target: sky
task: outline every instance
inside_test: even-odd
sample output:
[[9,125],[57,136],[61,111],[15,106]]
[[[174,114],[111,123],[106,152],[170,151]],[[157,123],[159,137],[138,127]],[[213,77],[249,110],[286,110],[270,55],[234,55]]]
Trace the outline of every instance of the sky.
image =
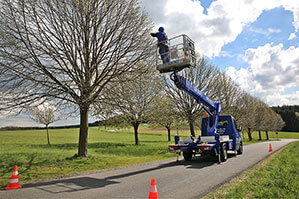
[[299,105],[299,5],[298,1],[289,0],[194,0],[141,0],[141,4],[145,12],[147,12],[155,26],[153,31],[157,31],[158,27],[163,26],[169,38],[182,34],[188,35],[195,43],[196,51],[201,55],[206,57],[210,64],[217,66],[228,75],[244,90],[253,96],[257,97],[270,106],[285,105]]
[[[244,90],[253,96],[257,97],[266,103],[270,106],[285,105],[299,105],[299,3],[295,0],[178,0],[140,0],[140,4],[144,10],[153,21],[154,27],[153,31],[157,31],[158,27],[163,26],[169,38],[182,34],[188,35],[195,43],[196,50],[200,55],[205,56],[209,63],[219,67],[224,72],[228,75]],[[28,116],[24,115],[5,117],[0,115],[0,127],[9,126],[40,126],[31,120]],[[62,125],[79,124],[79,118],[56,121],[53,125]],[[91,117],[90,122],[95,121]]]

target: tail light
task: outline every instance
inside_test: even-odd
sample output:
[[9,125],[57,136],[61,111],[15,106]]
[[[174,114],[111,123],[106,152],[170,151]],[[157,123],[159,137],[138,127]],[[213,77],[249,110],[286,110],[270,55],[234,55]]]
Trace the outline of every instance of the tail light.
[[177,146],[170,146],[170,148],[174,150],[178,150],[180,148]]
[[205,150],[210,150],[210,147],[208,146],[200,146],[200,150],[204,151]]

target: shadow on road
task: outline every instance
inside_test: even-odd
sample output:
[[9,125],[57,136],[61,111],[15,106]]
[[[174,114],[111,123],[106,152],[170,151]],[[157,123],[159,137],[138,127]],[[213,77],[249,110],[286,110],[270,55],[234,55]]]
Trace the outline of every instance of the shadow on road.
[[117,175],[112,175],[105,178],[83,177],[75,177],[67,179],[62,179],[46,182],[41,182],[24,184],[22,188],[36,188],[53,194],[58,193],[73,192],[104,187],[109,185],[121,183],[116,180],[123,178],[140,174],[153,171],[171,167],[183,166],[188,169],[199,169],[210,166],[216,164],[214,159],[210,157],[194,157],[192,161],[187,161],[181,160],[178,162],[174,161],[145,169],[137,170],[133,172],[126,173]]
[[136,175],[161,169],[166,168],[178,166],[184,166],[189,169],[199,169],[216,164],[214,159],[210,157],[194,157],[192,161],[188,161],[188,162],[184,160],[180,160],[179,162],[174,161],[169,163],[161,164],[155,167],[150,168],[136,171],[118,175],[112,176],[105,178],[106,179],[117,179],[127,177],[134,175]]
[[120,183],[118,182],[111,181],[104,179],[100,179],[89,177],[76,177],[78,178],[64,179],[46,182],[33,183],[29,184],[25,184],[21,187],[26,188],[30,188],[34,187],[41,190],[52,193],[59,193],[72,192],[85,190],[104,187],[108,185]]
[[202,168],[218,164],[216,162],[216,158],[214,157],[209,156],[199,157],[197,156],[192,158],[192,161],[185,161],[183,160],[179,162],[180,164],[185,166],[186,168],[191,169],[202,169]]

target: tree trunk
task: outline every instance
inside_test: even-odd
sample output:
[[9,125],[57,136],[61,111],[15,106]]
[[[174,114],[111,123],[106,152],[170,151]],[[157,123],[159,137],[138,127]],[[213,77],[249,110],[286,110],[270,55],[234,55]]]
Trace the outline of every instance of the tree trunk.
[[84,106],[86,107],[80,107],[80,128],[79,141],[78,156],[81,157],[87,157],[88,155],[88,116],[89,106]]
[[133,125],[134,129],[135,141],[135,145],[138,145],[139,143],[138,136],[138,132],[139,122],[134,122]]
[[189,123],[191,136],[195,137],[194,125],[193,122],[190,121]]
[[251,128],[248,128],[248,135],[249,141],[252,141],[251,130]]
[[268,130],[266,130],[266,139],[269,140]]
[[170,131],[171,131],[170,127],[166,127],[168,132],[168,141],[171,141],[171,136]]
[[261,137],[261,130],[259,130],[259,140],[263,139]]
[[50,145],[50,142],[48,129],[48,125],[46,125],[47,139],[48,145]]

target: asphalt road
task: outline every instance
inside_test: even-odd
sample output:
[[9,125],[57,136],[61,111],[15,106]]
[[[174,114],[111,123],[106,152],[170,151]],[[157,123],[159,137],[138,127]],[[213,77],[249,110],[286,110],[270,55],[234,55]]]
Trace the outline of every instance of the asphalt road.
[[[229,158],[226,162],[219,165],[211,159],[203,157],[194,158],[191,162],[186,162],[182,159],[178,162],[174,159],[154,162],[116,169],[100,171],[88,174],[74,176],[72,177],[28,184],[21,184],[24,188],[8,191],[4,190],[0,190],[0,199],[44,199],[53,198],[76,199],[87,198],[94,199],[133,198],[140,199],[148,198],[150,187],[151,179],[155,177],[159,199],[199,198],[212,191],[257,163],[294,140],[292,139],[284,139],[280,141],[275,141],[252,144],[244,146],[244,154],[234,157]],[[268,152],[270,142],[274,152]]]

